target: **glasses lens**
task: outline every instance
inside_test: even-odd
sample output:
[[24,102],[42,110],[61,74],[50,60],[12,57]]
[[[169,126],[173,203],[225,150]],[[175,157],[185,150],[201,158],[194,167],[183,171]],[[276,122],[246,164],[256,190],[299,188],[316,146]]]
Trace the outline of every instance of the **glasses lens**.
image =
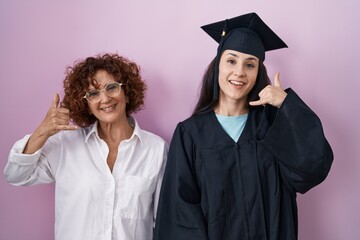
[[95,103],[99,101],[100,101],[101,97],[100,99],[100,90],[94,90],[87,92],[86,97],[89,101]]
[[121,89],[121,85],[118,83],[112,83],[107,85],[106,84],[105,90],[108,96],[113,97],[111,96],[115,96],[119,94]]
[[101,101],[101,92],[104,91],[105,91],[106,95],[110,96],[108,97],[113,97],[118,95],[120,93],[122,84],[115,82],[113,83],[112,83],[105,85],[105,88],[101,90],[95,89],[88,92],[85,94],[86,99],[92,103],[97,103]]

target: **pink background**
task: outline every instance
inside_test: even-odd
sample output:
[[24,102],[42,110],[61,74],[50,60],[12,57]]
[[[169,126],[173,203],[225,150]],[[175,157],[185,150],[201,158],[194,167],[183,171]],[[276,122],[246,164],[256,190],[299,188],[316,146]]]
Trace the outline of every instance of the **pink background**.
[[[200,29],[202,25],[252,11],[256,11],[269,26],[288,44],[290,48],[267,53],[266,63],[271,79],[278,70],[284,87],[292,87],[322,119],[325,131],[335,153],[335,160],[331,171],[325,182],[304,195],[298,195],[299,211],[299,240],[360,240],[360,193],[359,189],[360,175],[360,136],[359,125],[355,120],[360,118],[358,94],[360,87],[359,69],[360,39],[360,0],[304,0],[300,1],[278,0],[266,1],[216,0],[185,0],[179,1],[157,0],[150,1],[120,0],[95,1],[83,0],[64,1],[18,0],[0,0],[0,67],[1,81],[0,170],[4,168],[10,148],[14,142],[25,134],[32,132],[44,117],[56,91],[62,94],[62,82],[66,66],[78,59],[104,52],[118,52],[141,65],[143,75],[148,84],[146,108],[136,116],[141,126],[161,136],[169,142],[176,123],[189,116],[197,98],[198,88],[203,71],[215,54],[217,44]],[[29,187],[15,187],[8,184],[1,175],[0,180],[0,240],[53,240],[54,210],[54,189],[53,184]]]

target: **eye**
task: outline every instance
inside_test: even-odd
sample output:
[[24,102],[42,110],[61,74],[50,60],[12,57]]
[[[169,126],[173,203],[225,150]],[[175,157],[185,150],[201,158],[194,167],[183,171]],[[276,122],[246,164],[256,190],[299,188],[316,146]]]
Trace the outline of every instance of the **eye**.
[[248,68],[255,68],[255,65],[251,63],[247,63],[245,66]]
[[109,83],[106,87],[106,91],[109,92],[113,92],[118,90],[119,86],[119,84],[115,83],[111,83],[110,85]]
[[232,59],[227,60],[227,62],[231,64],[236,64],[236,61]]
[[92,97],[90,98],[96,97],[100,95],[100,91],[98,90],[93,90],[88,92],[88,97]]

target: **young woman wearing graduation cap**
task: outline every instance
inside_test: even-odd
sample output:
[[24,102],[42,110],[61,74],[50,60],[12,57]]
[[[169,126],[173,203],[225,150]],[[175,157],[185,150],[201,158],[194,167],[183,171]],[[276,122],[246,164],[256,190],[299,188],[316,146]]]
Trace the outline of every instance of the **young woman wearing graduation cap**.
[[329,172],[333,158],[332,150],[324,135],[322,124],[317,116],[299,97],[292,89],[283,90],[277,73],[272,86],[264,65],[265,51],[288,47],[254,12],[240,16],[201,27],[219,43],[217,55],[205,73],[202,84],[201,94],[193,114],[190,118],[178,124],[171,142],[160,198],[155,229],[155,240],[206,239],[213,240],[242,239],[253,240],[257,239],[286,240],[298,239],[296,194],[306,192],[323,181]]

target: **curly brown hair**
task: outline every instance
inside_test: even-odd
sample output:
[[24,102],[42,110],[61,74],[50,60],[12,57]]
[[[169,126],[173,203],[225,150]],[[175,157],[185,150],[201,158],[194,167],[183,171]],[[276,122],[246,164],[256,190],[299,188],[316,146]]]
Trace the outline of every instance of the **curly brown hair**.
[[63,82],[64,91],[65,95],[61,104],[61,106],[70,110],[70,120],[80,127],[86,127],[91,125],[97,120],[95,116],[90,113],[87,101],[83,97],[88,90],[90,85],[98,87],[93,77],[98,70],[104,70],[114,77],[117,82],[124,83],[123,88],[124,92],[128,99],[128,102],[126,106],[126,114],[129,115],[140,110],[144,104],[145,90],[146,92],[147,87],[140,74],[140,67],[135,63],[117,54],[106,53],[102,55],[100,54],[93,57],[89,57],[84,60],[79,60],[73,64],[75,66],[68,66],[66,70],[66,76]]

